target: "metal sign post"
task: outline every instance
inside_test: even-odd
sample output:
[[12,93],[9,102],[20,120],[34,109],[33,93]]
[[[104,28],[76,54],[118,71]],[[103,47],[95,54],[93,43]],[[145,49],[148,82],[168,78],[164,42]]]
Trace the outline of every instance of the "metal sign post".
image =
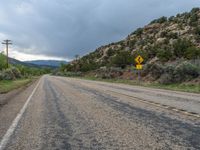
[[138,71],[138,81],[140,84],[141,76],[141,70],[143,69],[143,65],[141,63],[145,60],[139,55],[138,55],[135,60],[135,61],[137,64],[136,63],[136,68]]

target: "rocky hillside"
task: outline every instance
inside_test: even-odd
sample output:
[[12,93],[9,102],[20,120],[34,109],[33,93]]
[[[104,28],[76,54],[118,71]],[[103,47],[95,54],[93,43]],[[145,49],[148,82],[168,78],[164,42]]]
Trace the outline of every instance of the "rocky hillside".
[[[154,68],[158,67],[155,70],[163,74],[163,70],[158,68],[160,67],[164,67],[167,65],[171,65],[175,68],[182,63],[187,63],[187,65],[193,65],[188,68],[197,68],[197,71],[200,67],[200,64],[198,60],[200,59],[200,8],[195,8],[188,12],[167,18],[168,17],[162,17],[158,19],[154,20],[150,23],[142,28],[139,28],[135,31],[129,35],[124,40],[101,47],[97,49],[93,52],[79,59],[74,61],[70,64],[66,66],[66,71],[78,71],[85,72],[101,68],[105,68],[116,67],[124,69],[131,65],[135,65],[134,58],[139,54],[143,57],[145,61],[144,63],[146,67],[143,72],[143,76],[148,76],[152,71],[153,69],[147,70],[154,65],[164,65],[162,66],[154,66]],[[199,77],[198,70],[196,73],[192,72],[192,76]],[[156,78],[160,78],[159,74]],[[151,67],[149,66],[151,63]]]

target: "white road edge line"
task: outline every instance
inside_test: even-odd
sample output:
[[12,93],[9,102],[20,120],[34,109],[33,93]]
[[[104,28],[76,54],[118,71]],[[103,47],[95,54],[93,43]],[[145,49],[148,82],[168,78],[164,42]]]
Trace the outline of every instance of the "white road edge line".
[[40,79],[34,89],[31,94],[28,98],[24,105],[20,111],[17,115],[15,119],[13,121],[11,125],[4,136],[3,137],[0,143],[0,150],[6,149],[5,148],[6,146],[14,132],[19,122],[27,107],[32,97],[36,91],[36,90],[38,87],[41,81],[41,79]]

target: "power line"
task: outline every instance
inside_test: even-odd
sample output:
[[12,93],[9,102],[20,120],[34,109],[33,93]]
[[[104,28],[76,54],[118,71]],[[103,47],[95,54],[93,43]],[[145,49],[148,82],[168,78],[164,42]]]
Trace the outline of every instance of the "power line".
[[11,40],[3,40],[5,41],[1,43],[5,45],[6,45],[6,50],[7,60],[6,58],[7,62],[7,69],[9,67],[9,63],[8,50],[9,45],[12,45]]

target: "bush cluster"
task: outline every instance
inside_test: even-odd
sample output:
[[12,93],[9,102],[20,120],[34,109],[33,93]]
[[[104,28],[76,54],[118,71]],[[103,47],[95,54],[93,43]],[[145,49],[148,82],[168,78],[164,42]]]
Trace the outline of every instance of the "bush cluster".
[[197,65],[187,61],[185,61],[176,65],[171,65],[153,64],[147,64],[144,69],[144,74],[150,74],[156,81],[157,79],[159,83],[163,84],[178,83],[191,80],[192,79],[196,78],[200,76],[200,67]]
[[133,62],[134,64],[134,57],[132,56],[130,51],[122,51],[120,52],[113,57],[110,63],[111,63],[111,66],[119,67],[124,68],[128,65],[132,64]]
[[175,82],[181,82],[183,81],[190,80],[199,76],[200,74],[200,69],[199,67],[194,65],[195,64],[193,64],[190,63],[186,61],[182,63],[177,66],[176,67],[174,71],[174,77],[173,75]]
[[143,33],[143,29],[141,28],[136,29],[133,33],[130,34],[132,35],[136,34],[138,36],[142,34]]
[[161,62],[166,62],[170,60],[174,60],[178,58],[183,58],[189,60],[195,59],[199,59],[200,57],[200,48],[196,47],[190,40],[186,39],[180,39],[180,38],[176,40],[171,44],[157,44],[153,46],[149,46],[146,50],[146,54],[148,55],[148,58],[154,58],[155,56],[158,57]]
[[2,71],[0,71],[0,80],[13,80],[19,78],[23,77],[22,76],[20,71],[18,71],[20,70],[14,67],[12,67],[7,69],[6,69]]
[[157,23],[161,23],[159,24],[164,23],[168,21],[167,17],[163,17],[165,16],[161,17],[158,19],[153,20],[150,24]]

